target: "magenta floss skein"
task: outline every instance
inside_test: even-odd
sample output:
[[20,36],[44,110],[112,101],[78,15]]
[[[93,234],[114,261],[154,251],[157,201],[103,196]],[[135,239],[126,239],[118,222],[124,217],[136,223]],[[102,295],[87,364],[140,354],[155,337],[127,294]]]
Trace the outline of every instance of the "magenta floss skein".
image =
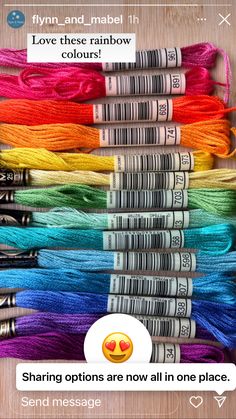
[[[73,100],[81,102],[92,99],[108,96],[109,92],[107,91],[105,77],[100,73],[93,70],[85,70],[69,66],[57,69],[31,68],[23,69],[19,75],[0,74],[0,93],[2,97],[18,99],[43,100]],[[168,75],[159,74],[155,76],[139,76],[136,82],[134,76],[121,76],[121,80],[127,86],[126,90],[120,89],[109,95],[116,96],[145,95],[158,95],[162,94],[166,95],[171,94],[172,89],[167,91],[161,90],[160,86],[167,84],[160,81],[165,79]],[[208,70],[202,67],[197,67],[187,71],[186,75],[179,76],[187,80],[181,84],[186,84],[186,89],[183,87],[181,91],[176,92],[176,94],[197,95],[209,95],[213,92],[215,84],[221,84],[212,80]],[[229,87],[222,83],[227,92]]]
[[[200,67],[211,68],[215,66],[218,53],[223,56],[226,68],[229,67],[229,57],[225,51],[208,42],[203,42],[180,48],[182,58],[181,67],[186,68]],[[24,68],[32,67],[51,68],[56,68],[70,65],[69,66],[92,69],[101,71],[107,69],[100,63],[93,63],[87,62],[71,63],[68,59],[68,62],[56,63],[52,63],[48,62],[44,63],[27,63],[27,49],[1,48],[0,51],[0,66]],[[149,52],[152,57],[158,53],[158,49],[151,50],[137,51],[137,55],[141,53],[145,54]],[[153,60],[148,63],[148,68],[157,68],[158,60]],[[145,68],[141,62],[139,67],[136,59],[136,63],[131,63],[130,67],[131,69],[138,68]],[[129,63],[124,63],[123,67],[120,69],[123,70],[123,68],[128,69]],[[119,70],[119,63],[114,69],[115,71]],[[110,70],[114,67],[108,69]],[[143,60],[144,64],[145,60]]]
[[[72,360],[85,361],[83,346],[85,335],[75,334],[61,334],[56,332],[24,337],[17,337],[12,339],[0,341],[0,358],[14,358],[26,360]],[[180,344],[180,351],[181,355],[180,360],[181,363],[194,363],[198,362],[207,363],[219,363],[224,361],[224,355],[223,350],[213,345],[197,344]],[[158,344],[154,343],[151,363],[156,361],[155,356]]]

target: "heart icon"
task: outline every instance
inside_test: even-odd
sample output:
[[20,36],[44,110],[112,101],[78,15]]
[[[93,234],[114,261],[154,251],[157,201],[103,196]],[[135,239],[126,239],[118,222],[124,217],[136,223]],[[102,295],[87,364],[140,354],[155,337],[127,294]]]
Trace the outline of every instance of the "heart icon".
[[195,408],[198,408],[203,402],[203,398],[200,396],[193,396],[189,398],[189,401],[191,405]]
[[113,340],[109,342],[107,342],[105,343],[105,347],[111,351],[113,352],[116,346],[116,342]]
[[120,348],[122,352],[130,348],[130,343],[128,342],[123,341],[125,340],[121,340],[119,344]]

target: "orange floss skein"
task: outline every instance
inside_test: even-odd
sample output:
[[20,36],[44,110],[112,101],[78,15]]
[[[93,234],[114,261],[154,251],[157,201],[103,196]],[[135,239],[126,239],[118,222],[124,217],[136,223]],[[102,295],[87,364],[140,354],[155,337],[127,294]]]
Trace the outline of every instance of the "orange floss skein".
[[[234,155],[234,150],[231,154],[230,125],[229,120],[223,119],[200,122],[182,126],[158,127],[118,128],[100,129],[74,124],[54,124],[31,126],[2,124],[0,127],[0,134],[1,142],[16,147],[43,148],[53,151],[89,149],[94,149],[102,147],[152,145],[180,145],[208,152],[222,158],[230,157]],[[232,128],[232,132],[236,133],[236,129]]]
[[199,95],[195,96],[185,96],[172,99],[166,99],[137,102],[138,101],[128,102],[103,104],[80,104],[68,101],[41,100],[39,101],[19,99],[11,100],[5,100],[0,102],[0,122],[24,125],[31,125],[63,123],[71,123],[89,125],[101,123],[140,122],[150,121],[153,122],[159,122],[172,121],[185,124],[222,118],[229,112],[236,109],[236,108],[226,108],[224,102],[216,96]]

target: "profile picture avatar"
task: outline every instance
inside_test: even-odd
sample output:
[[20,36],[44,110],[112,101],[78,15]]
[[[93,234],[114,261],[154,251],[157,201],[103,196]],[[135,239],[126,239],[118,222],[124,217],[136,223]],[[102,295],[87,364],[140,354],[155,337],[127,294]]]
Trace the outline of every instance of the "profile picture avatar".
[[23,26],[25,22],[25,17],[24,13],[18,10],[12,10],[7,16],[7,21],[8,25],[14,29],[17,29]]

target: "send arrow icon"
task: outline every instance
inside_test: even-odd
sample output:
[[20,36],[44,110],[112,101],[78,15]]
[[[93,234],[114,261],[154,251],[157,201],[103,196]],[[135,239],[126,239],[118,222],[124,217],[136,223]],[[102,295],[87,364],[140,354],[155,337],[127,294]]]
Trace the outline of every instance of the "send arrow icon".
[[218,403],[218,407],[221,408],[225,401],[227,397],[225,396],[214,396],[214,398],[217,402]]

